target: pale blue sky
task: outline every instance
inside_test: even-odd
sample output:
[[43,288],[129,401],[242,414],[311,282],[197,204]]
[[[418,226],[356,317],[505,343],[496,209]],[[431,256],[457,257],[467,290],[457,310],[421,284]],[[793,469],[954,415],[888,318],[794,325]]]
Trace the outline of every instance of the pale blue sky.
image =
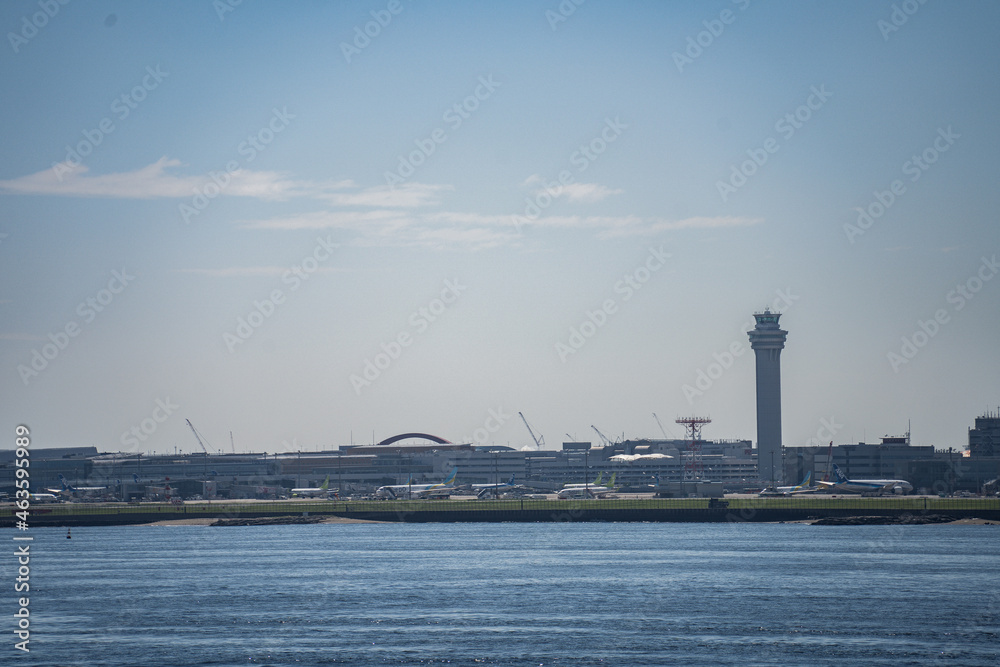
[[[530,441],[516,413],[521,410],[551,446],[571,436],[596,440],[591,423],[609,435],[658,436],[653,411],[679,436],[676,416],[710,414],[705,437],[755,439],[754,364],[744,331],[753,311],[781,300],[788,340],[783,357],[783,443],[803,445],[832,417],[838,444],[903,432],[911,419],[915,444],[963,447],[975,416],[1000,402],[1000,280],[991,261],[1000,250],[996,177],[1000,7],[992,2],[926,2],[892,32],[893,2],[585,2],[563,21],[551,22],[560,3],[243,2],[220,17],[219,3],[202,2],[71,2],[47,18],[36,1],[0,5],[3,32],[0,170],[0,362],[3,422],[29,424],[39,446],[95,445],[104,450],[187,451],[197,448],[186,418],[220,449],[233,430],[238,451],[328,447],[418,430],[461,441],[494,426],[490,410],[507,415],[487,441],[521,447]],[[352,380],[400,333],[411,340],[369,386]],[[609,299],[613,312],[576,353],[559,353],[577,328]],[[897,179],[900,196],[862,233],[844,231]],[[226,337],[277,289],[282,300],[243,343]],[[764,163],[724,200],[719,185],[754,154]],[[905,364],[903,344],[940,310],[941,324]],[[434,146],[400,185],[386,180],[420,145]],[[374,18],[392,19],[347,59],[344,49]],[[459,283],[458,296],[431,323],[418,309],[435,309],[448,280]],[[734,342],[743,347],[726,369],[711,366]],[[148,431],[138,445],[121,436],[145,420]],[[648,279],[639,290],[623,287],[626,274]],[[907,162],[925,152],[935,161],[922,170]],[[980,289],[968,299],[951,291],[969,282]],[[691,41],[707,45],[678,67]],[[294,265],[316,270],[304,281],[290,271]],[[62,164],[82,145],[82,165]]]

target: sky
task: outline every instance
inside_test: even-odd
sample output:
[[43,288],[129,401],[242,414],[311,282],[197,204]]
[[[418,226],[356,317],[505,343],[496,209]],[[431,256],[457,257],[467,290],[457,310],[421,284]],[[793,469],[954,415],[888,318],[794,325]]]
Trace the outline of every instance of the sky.
[[1000,5],[992,1],[696,2],[317,2],[151,2],[34,0],[0,4],[0,122],[0,414],[12,447],[16,424],[29,426],[35,447],[95,446],[103,452],[200,452],[189,419],[213,451],[323,450],[415,431],[475,444],[534,446],[519,411],[551,449],[571,439],[600,441],[592,426],[610,438],[683,437],[677,418],[704,415],[706,439],[756,439],[754,359],[746,334],[757,310],[776,309],[789,336],[781,358],[783,444],[789,446],[870,442],[911,429],[913,444],[964,448],[975,417],[1000,404],[1000,254],[997,109],[1000,104]]

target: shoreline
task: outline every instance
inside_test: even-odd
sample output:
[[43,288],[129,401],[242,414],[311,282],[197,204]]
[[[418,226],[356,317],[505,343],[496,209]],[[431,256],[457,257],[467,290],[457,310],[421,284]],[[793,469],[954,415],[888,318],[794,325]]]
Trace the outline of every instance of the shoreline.
[[[977,525],[1000,526],[1000,521],[990,519],[972,518],[961,518],[948,521],[920,523],[885,523],[875,524],[871,523],[863,524],[844,523],[839,525]],[[211,518],[191,518],[187,519],[172,519],[132,525],[143,527],[201,526],[212,526],[219,519]],[[326,524],[389,524],[394,522],[331,516],[307,525]],[[782,524],[815,525],[823,525],[822,521],[813,519],[814,520],[800,520],[759,522],[755,523]],[[256,524],[259,525],[293,525],[289,522],[276,522],[271,524]]]
[[33,526],[132,525],[220,525],[284,523],[349,523],[372,522],[409,523],[520,522],[651,522],[740,523],[813,522],[825,519],[829,523],[909,524],[958,521],[1000,522],[1000,499],[943,499],[896,497],[854,498],[727,498],[555,500],[518,499],[490,501],[459,500],[367,501],[236,502],[216,503],[97,503],[35,504],[27,510],[0,507],[0,526],[15,528],[17,523]]
[[[204,517],[202,518],[174,519],[170,519],[132,525],[147,527],[194,526],[212,526],[221,519],[215,518]],[[349,524],[372,523],[390,523],[392,522],[364,519],[358,519],[336,516],[325,516],[320,520],[307,525],[324,524]],[[294,522],[275,522],[269,525],[291,525]],[[259,525],[267,525],[269,524],[256,524]]]

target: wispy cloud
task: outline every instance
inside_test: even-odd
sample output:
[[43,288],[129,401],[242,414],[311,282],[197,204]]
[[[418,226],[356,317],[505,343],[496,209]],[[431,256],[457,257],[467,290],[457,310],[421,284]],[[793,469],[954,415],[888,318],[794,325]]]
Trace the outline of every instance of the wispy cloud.
[[325,193],[318,196],[336,206],[408,208],[427,206],[439,203],[441,193],[452,190],[452,186],[415,183],[407,183],[395,188],[391,188],[387,186],[378,186],[347,193]]
[[763,222],[763,218],[753,218],[733,216],[703,217],[694,217],[677,220],[637,216],[543,216],[526,223],[530,226],[568,228],[594,229],[597,233],[598,238],[607,238],[642,235],[652,235],[660,233],[685,230],[714,229],[751,226]]
[[532,228],[540,229],[591,230],[601,239],[651,235],[684,230],[715,229],[750,226],[761,223],[763,219],[732,216],[696,217],[674,220],[636,216],[542,216],[516,226],[511,215],[484,214],[450,211],[411,211],[382,209],[371,211],[318,211],[295,215],[240,222],[245,227],[255,229],[290,230],[311,229],[337,229],[356,233],[353,245],[416,245],[436,247],[484,248],[519,243],[525,230]]
[[249,229],[302,230],[335,229],[354,233],[353,246],[417,246],[441,249],[447,248],[480,249],[515,242],[518,235],[508,216],[482,216],[474,214],[439,212],[416,212],[399,209],[380,209],[371,211],[318,211],[259,220],[243,221],[237,223]]
[[577,203],[593,203],[603,200],[612,195],[622,194],[623,190],[609,188],[603,185],[595,183],[546,184],[539,175],[535,174],[526,179],[521,186],[534,188],[533,196],[537,196],[545,192],[554,199],[563,198],[570,202]]
[[[291,268],[283,266],[253,266],[249,267],[232,267],[208,269],[200,268],[178,269],[178,273],[194,274],[210,277],[232,278],[251,277],[279,277],[288,273]],[[333,267],[319,267],[313,272],[326,273],[346,272],[350,269]]]
[[[0,191],[9,194],[44,195],[130,199],[175,198],[186,199],[212,183],[220,187],[220,195],[256,198],[264,200],[279,201],[298,197],[329,198],[335,201],[337,197],[350,196],[341,191],[359,189],[352,180],[324,182],[297,180],[279,172],[242,169],[195,175],[182,175],[177,173],[183,165],[179,160],[161,156],[156,162],[133,171],[93,175],[85,165],[56,164],[53,168],[13,179],[0,180]],[[362,189],[353,196],[368,192]],[[417,196],[409,192],[411,198]]]
[[756,218],[733,216],[726,216],[708,217],[701,216],[676,220],[654,219],[628,219],[619,224],[612,224],[598,236],[607,237],[634,235],[649,235],[665,232],[685,230],[714,229],[753,226],[763,222],[763,218]]
[[593,183],[575,183],[564,186],[560,195],[572,202],[593,203],[614,195],[620,194],[624,191],[620,189],[612,189],[602,185]]
[[[676,220],[630,215],[619,216],[545,215],[515,224],[513,215],[441,210],[444,196],[454,189],[450,185],[409,183],[393,188],[383,185],[364,188],[352,180],[320,182],[296,179],[278,172],[241,169],[228,174],[228,180],[219,195],[246,197],[269,201],[282,201],[297,198],[323,202],[327,209],[237,222],[243,228],[267,230],[302,230],[337,229],[354,233],[353,245],[414,245],[438,248],[474,249],[521,243],[525,229],[551,228],[592,230],[602,239],[655,234],[685,230],[737,227],[758,224],[762,219],[732,216],[696,217]],[[167,198],[187,199],[213,181],[211,175],[181,175],[181,161],[165,157],[135,171],[92,176],[87,166],[66,166],[0,182],[0,192],[22,194],[117,198],[130,199]],[[577,183],[549,187],[535,174],[521,184],[573,204],[593,204],[624,191],[595,183]],[[285,267],[264,266],[217,269],[189,269],[193,273],[216,276],[282,275]]]

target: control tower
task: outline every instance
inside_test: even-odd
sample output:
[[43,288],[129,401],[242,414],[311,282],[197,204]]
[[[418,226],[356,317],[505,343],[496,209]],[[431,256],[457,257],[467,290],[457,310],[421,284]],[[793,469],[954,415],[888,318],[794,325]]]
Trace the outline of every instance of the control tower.
[[772,313],[768,308],[762,313],[755,313],[756,327],[748,333],[751,345],[756,357],[757,444],[759,478],[762,482],[780,484],[782,480],[781,403],[780,374],[780,355],[785,343],[787,331],[780,329],[778,323],[781,313]]

